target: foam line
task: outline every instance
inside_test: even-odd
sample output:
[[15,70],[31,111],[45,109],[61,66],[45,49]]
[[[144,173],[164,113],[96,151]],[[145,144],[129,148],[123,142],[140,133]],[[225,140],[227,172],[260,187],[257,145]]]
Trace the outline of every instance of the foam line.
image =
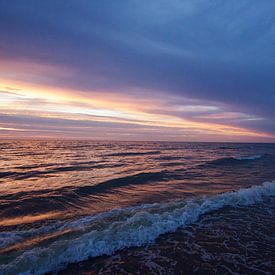
[[28,250],[7,264],[0,266],[0,274],[42,274],[46,272],[59,270],[69,263],[78,262],[94,256],[109,255],[116,251],[127,247],[140,246],[149,243],[153,241],[162,234],[170,232],[174,232],[177,228],[186,226],[195,222],[204,214],[221,209],[228,206],[237,207],[251,205],[263,201],[266,197],[275,196],[275,181],[272,182],[266,182],[261,185],[254,186],[236,191],[223,193],[209,197],[184,201],[180,200],[164,203],[160,203],[150,204],[127,208],[117,209],[94,216],[87,217],[62,225],[62,228],[67,227],[72,227],[79,228],[79,233],[56,241],[43,247],[36,247]]

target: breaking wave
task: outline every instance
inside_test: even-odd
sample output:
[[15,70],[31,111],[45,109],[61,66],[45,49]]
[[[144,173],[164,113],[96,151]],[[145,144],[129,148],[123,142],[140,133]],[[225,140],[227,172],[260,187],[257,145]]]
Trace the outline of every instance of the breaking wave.
[[209,197],[204,197],[199,199],[187,200],[177,200],[164,203],[146,204],[134,207],[116,209],[92,216],[85,217],[74,221],[60,222],[47,226],[26,231],[6,232],[4,243],[2,243],[2,248],[28,236],[34,237],[46,233],[67,231],[62,238],[58,238],[45,246],[33,246],[8,263],[3,264],[0,268],[0,273],[5,274],[17,273],[32,274],[41,274],[51,271],[56,271],[64,267],[69,263],[78,262],[94,256],[109,255],[116,251],[127,247],[140,246],[152,242],[159,236],[164,233],[173,232],[179,228],[196,222],[202,215],[227,207],[238,207],[250,205],[263,201],[266,197],[275,196],[275,181],[262,183],[262,185],[254,186],[236,191],[228,192]]

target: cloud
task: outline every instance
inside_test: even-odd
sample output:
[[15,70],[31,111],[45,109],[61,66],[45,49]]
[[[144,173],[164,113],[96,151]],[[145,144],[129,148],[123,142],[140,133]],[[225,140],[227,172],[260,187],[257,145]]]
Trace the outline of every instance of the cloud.
[[[227,135],[221,131],[214,131],[210,129],[207,131],[204,129],[189,127],[182,128],[178,127],[153,125],[146,125],[134,123],[130,121],[122,123],[121,121],[112,121],[104,120],[98,121],[96,117],[92,116],[80,119],[82,120],[74,119],[42,116],[38,116],[34,113],[25,115],[21,114],[0,114],[0,135],[4,138],[35,138],[58,138],[81,139],[108,140],[150,140],[155,141],[156,137],[161,141],[177,141],[181,140],[190,141],[247,141],[264,141],[268,142],[272,140],[270,137],[263,135],[258,135],[251,133],[243,134]],[[224,131],[227,130],[225,125]]]
[[[144,99],[148,98],[148,93],[170,100],[175,97],[178,104],[170,103],[162,110],[163,114],[169,113],[181,117],[190,117],[199,121],[204,120],[197,114],[187,111],[188,99],[197,101],[196,105],[213,105],[219,108],[219,112],[248,114],[246,119],[227,119],[227,123],[274,133],[275,109],[274,77],[275,65],[275,54],[273,48],[275,41],[275,24],[272,1],[243,0],[237,1],[149,1],[76,1],[39,1],[29,0],[28,3],[20,1],[1,1],[0,6],[0,59],[9,62],[15,61],[22,64],[37,64],[24,69],[27,65],[0,69],[0,76],[28,82],[61,87],[65,89],[74,89],[89,96],[95,90],[103,94],[107,92]],[[185,105],[185,111],[180,111],[175,105]],[[225,123],[225,119],[215,120]],[[37,70],[38,66],[45,69]],[[253,120],[250,118],[262,118]]]

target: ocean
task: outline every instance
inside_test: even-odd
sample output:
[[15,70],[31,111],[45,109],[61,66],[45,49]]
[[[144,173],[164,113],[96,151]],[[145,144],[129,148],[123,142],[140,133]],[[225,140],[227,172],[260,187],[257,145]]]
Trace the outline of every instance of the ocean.
[[0,148],[0,274],[193,274],[275,274],[275,144],[148,142],[125,142],[42,140],[1,140]]

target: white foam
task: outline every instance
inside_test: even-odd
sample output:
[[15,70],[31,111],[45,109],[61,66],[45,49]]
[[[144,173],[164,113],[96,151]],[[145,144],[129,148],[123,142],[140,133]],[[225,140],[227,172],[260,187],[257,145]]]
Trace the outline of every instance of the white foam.
[[251,155],[253,156],[248,156],[238,157],[235,159],[240,160],[252,160],[259,159],[263,157],[263,155]]
[[81,233],[69,238],[55,241],[47,246],[29,249],[9,263],[0,267],[1,274],[41,274],[51,271],[60,269],[69,263],[78,262],[85,259],[102,255],[109,255],[116,251],[127,247],[140,246],[153,241],[162,234],[175,231],[178,227],[183,227],[198,220],[201,215],[220,209],[226,206],[231,206],[236,207],[253,204],[261,201],[270,196],[275,196],[275,181],[271,182],[266,182],[261,185],[239,190],[235,192],[229,192],[216,195],[211,197],[207,197],[197,200],[182,201],[179,200],[171,202],[140,206],[121,209],[117,209],[94,216],[79,219],[79,220],[66,224],[66,227],[71,226],[76,226],[81,229]]

